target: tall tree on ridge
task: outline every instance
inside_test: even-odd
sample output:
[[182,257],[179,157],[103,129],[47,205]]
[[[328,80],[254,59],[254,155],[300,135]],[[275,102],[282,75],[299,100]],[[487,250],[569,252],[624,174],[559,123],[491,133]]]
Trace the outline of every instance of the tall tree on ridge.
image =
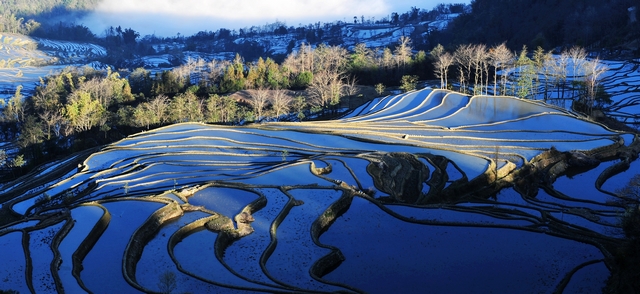
[[447,88],[448,84],[448,73],[449,67],[455,62],[454,56],[447,52],[446,53],[442,45],[438,44],[431,52],[432,57],[436,60],[434,64],[436,69],[435,73],[438,78],[440,78],[440,88],[443,89]]

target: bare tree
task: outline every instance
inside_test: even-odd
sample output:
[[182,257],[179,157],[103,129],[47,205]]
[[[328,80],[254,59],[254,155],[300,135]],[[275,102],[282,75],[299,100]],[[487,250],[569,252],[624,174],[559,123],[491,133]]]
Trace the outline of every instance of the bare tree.
[[269,103],[269,90],[260,86],[258,89],[248,91],[251,98],[249,102],[253,109],[255,116],[256,114],[255,120],[258,121],[263,118],[263,113]]
[[206,64],[207,71],[208,73],[207,78],[206,85],[209,86],[216,84],[223,74],[225,69],[230,65],[230,62],[225,60],[221,61],[218,61],[214,59],[212,60]]
[[313,50],[311,46],[304,43],[302,43],[299,48],[296,54],[290,54],[294,57],[291,63],[286,65],[291,69],[296,71],[294,72],[301,72],[306,71],[313,72],[314,68],[314,60],[313,56],[314,54]]
[[514,54],[507,48],[505,43],[503,43],[491,49],[489,53],[490,55],[490,62],[494,69],[494,94],[495,96],[498,92],[497,86],[498,72],[501,72],[500,77],[500,81],[501,89],[500,94],[505,96],[506,90],[507,78],[509,74],[508,70],[513,63],[514,58]]
[[444,48],[442,45],[438,44],[431,52],[432,57],[436,60],[434,62],[436,76],[440,79],[442,89],[446,88],[448,84],[448,73],[449,67],[455,62],[454,56],[444,50]]
[[482,94],[483,84],[483,77],[485,65],[488,57],[486,46],[487,45],[481,44],[471,46],[472,53],[471,51],[471,61],[473,65],[474,69],[474,84],[473,91],[475,95]]
[[80,85],[79,89],[87,92],[91,94],[94,99],[98,100],[103,107],[107,108],[113,103],[114,95],[114,90],[111,83],[108,79],[102,79],[96,78],[85,82]]
[[473,46],[469,45],[460,45],[454,53],[454,57],[455,61],[458,65],[459,70],[459,74],[460,90],[463,94],[467,92],[467,82],[470,81],[471,69],[473,65],[473,52],[474,54]]
[[341,47],[337,46],[330,46],[320,45],[313,51],[314,75],[316,72],[323,71],[338,72],[343,71],[347,63],[347,58],[348,54],[347,50]]
[[155,124],[163,124],[168,121],[167,112],[169,104],[169,98],[164,95],[157,95],[154,99],[150,100],[148,104],[148,108],[154,116],[152,123]]
[[543,98],[546,102],[550,97],[551,85],[555,83],[555,79],[554,75],[555,65],[556,61],[551,51],[546,52],[537,50],[538,54],[534,54],[534,62],[538,69],[538,73],[543,76]]
[[329,107],[339,103],[343,88],[342,76],[343,76],[342,72],[335,72],[323,71],[316,74],[308,90],[311,97],[311,103],[316,106],[327,110]]
[[359,88],[357,84],[357,78],[354,76],[347,76],[346,80],[344,84],[344,93],[348,96],[354,96],[358,94],[359,92]]
[[411,45],[411,40],[410,38],[405,36],[401,36],[399,40],[399,44],[396,47],[394,51],[396,58],[398,66],[401,65],[405,67],[407,63],[411,60],[412,52],[413,49]]
[[53,131],[56,137],[60,137],[61,125],[64,119],[64,117],[60,111],[54,110],[46,110],[38,115],[39,117],[45,125],[47,129],[46,130],[46,134],[47,140],[51,140],[51,131]]
[[[553,61],[552,65],[553,67],[553,71],[554,85],[557,89],[558,96],[562,99],[566,98],[565,97],[565,92],[567,77],[567,68],[570,57],[568,52],[565,50],[557,57],[552,59]],[[562,90],[562,92],[559,91]]]
[[[578,77],[582,76],[585,73],[581,72],[584,68],[583,66],[586,61],[587,53],[585,49],[581,47],[575,46],[568,50],[568,53],[572,63],[572,70],[571,75],[573,81],[577,81]],[[574,98],[576,95],[576,88],[574,88]]]
[[394,59],[392,51],[388,48],[385,47],[382,51],[378,62],[380,67],[384,68],[385,69],[391,68]]
[[315,67],[313,79],[308,90],[312,99],[312,103],[316,106],[321,107],[325,110],[331,106],[338,104],[343,93],[344,87],[343,79],[347,58],[347,51],[343,48],[335,46],[328,46],[320,45],[314,52],[314,61]]
[[585,84],[587,92],[585,99],[585,104],[587,108],[587,112],[591,113],[595,103],[597,94],[597,90],[600,78],[608,69],[608,67],[600,62],[598,58],[592,60],[588,60],[583,63],[584,79]]
[[269,100],[275,113],[276,117],[280,117],[281,115],[288,112],[291,108],[292,100],[290,96],[282,89],[272,91],[272,94]]

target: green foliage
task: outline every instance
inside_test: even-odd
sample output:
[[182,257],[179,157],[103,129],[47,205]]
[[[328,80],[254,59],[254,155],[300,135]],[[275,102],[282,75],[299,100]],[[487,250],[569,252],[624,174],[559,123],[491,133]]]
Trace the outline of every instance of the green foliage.
[[293,101],[293,105],[292,105],[294,110],[297,114],[297,119],[301,120],[305,118],[304,110],[307,106],[307,103],[304,96],[296,96]]
[[153,85],[153,81],[151,77],[150,72],[143,68],[137,68],[129,75],[128,79],[131,89],[132,93],[142,94],[146,97],[151,96],[151,92]]
[[16,157],[11,160],[10,167],[15,168],[19,168],[23,167],[26,163],[26,162],[23,155],[17,155]]
[[20,123],[24,120],[25,110],[25,106],[23,97],[21,93],[22,86],[20,84],[16,89],[15,94],[11,97],[2,110],[3,116],[5,121]]
[[125,105],[125,106],[118,108],[118,109],[114,117],[115,117],[115,125],[122,126],[134,126],[134,125],[139,127],[135,118],[135,108],[129,105]]
[[221,122],[221,111],[220,106],[222,102],[221,97],[216,94],[212,94],[205,100],[204,105],[204,118],[205,122],[212,123]]
[[185,86],[185,82],[183,78],[179,76],[173,71],[163,71],[160,76],[160,79],[155,81],[153,85],[152,90],[153,94],[157,95],[166,94],[175,94],[180,92]]
[[222,93],[234,92],[242,90],[245,88],[245,80],[243,72],[243,67],[240,63],[240,65],[229,65],[226,70],[220,86]]
[[43,142],[45,136],[42,124],[33,116],[29,115],[21,126],[20,130],[20,134],[18,140],[18,145],[22,148],[26,148]]
[[87,131],[96,126],[102,121],[106,111],[100,101],[93,99],[90,93],[82,91],[77,91],[70,97],[70,101],[65,105],[65,115],[72,127],[79,132]]
[[402,76],[400,89],[401,89],[405,92],[411,91],[416,89],[418,80],[418,76],[412,75],[406,75]]
[[596,88],[595,99],[596,104],[598,107],[602,107],[606,105],[613,103],[613,100],[611,99],[612,95],[607,92],[606,92],[604,87],[602,84],[598,84]]
[[309,71],[303,71],[296,75],[294,81],[292,85],[292,88],[297,89],[303,89],[308,87],[311,83],[313,79],[313,73]]
[[[25,22],[24,18],[18,17],[12,13],[3,13],[0,19],[0,32],[4,32],[18,34],[29,35],[36,30],[42,25],[31,18]],[[3,6],[7,1],[2,1]]]
[[515,96],[522,98],[529,98],[533,96],[534,92],[534,84],[533,82],[536,75],[534,64],[532,60],[527,56],[527,50],[526,46],[524,46],[516,62],[516,66],[518,67],[518,75],[516,83],[516,89]]
[[378,95],[382,95],[385,92],[386,88],[383,83],[379,83],[375,85],[375,90]]

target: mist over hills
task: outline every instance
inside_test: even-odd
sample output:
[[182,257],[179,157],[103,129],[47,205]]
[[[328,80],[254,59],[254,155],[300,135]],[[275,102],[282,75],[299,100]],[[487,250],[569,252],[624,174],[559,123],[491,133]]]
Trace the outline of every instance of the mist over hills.
[[[318,13],[305,14],[304,18],[296,18],[294,14],[285,14],[285,19],[278,19],[273,8],[266,6],[260,9],[263,14],[256,14],[255,9],[218,4],[202,7],[198,10],[188,10],[185,5],[193,2],[186,2],[179,6],[184,12],[172,13],[162,1],[156,2],[156,6],[148,5],[146,11],[140,10],[140,1],[115,6],[112,1],[84,0],[45,0],[33,1],[19,0],[0,3],[0,13],[24,18],[25,23],[29,18],[41,23],[44,27],[53,25],[61,21],[86,27],[99,37],[103,37],[106,29],[113,27],[131,28],[142,36],[149,35],[163,37],[195,35],[199,32],[217,31],[221,29],[236,31],[256,28],[275,22],[283,25],[287,28],[299,28],[320,22],[324,24],[347,23],[393,23],[394,15],[411,16],[412,11],[393,11],[393,7],[381,1],[367,4],[370,8],[363,10],[361,2],[341,6],[330,1],[307,9]],[[585,1],[501,1],[473,0],[467,10],[444,31],[429,34],[429,47],[440,44],[453,46],[466,43],[483,43],[491,45],[506,41],[510,48],[519,50],[523,44],[533,48],[539,46],[548,49],[560,46],[567,47],[578,45],[585,47],[625,50],[638,53],[640,25],[638,21],[633,22],[630,11],[637,3],[631,0]],[[415,8],[426,13],[445,7],[430,2]],[[354,10],[349,12],[339,11],[332,14],[325,11],[346,9]],[[293,13],[299,9],[290,6]],[[366,11],[362,16],[360,11]],[[131,12],[124,12],[130,8]],[[250,16],[251,21],[246,20]]]

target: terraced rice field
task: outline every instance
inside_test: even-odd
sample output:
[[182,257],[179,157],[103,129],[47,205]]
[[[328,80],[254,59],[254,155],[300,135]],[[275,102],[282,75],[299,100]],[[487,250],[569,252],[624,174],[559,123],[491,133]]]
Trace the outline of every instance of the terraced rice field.
[[631,61],[607,61],[603,62],[610,68],[602,82],[606,92],[610,94],[614,103],[609,108],[609,113],[628,123],[636,122],[636,127],[640,127],[640,60],[633,60]]
[[107,53],[106,49],[102,46],[90,43],[82,43],[67,41],[43,39],[44,38],[37,38],[36,40],[41,50],[51,55],[71,63],[76,62],[86,62],[86,60],[93,60],[96,58],[105,56]]
[[[519,185],[496,186],[498,182],[540,161],[541,155],[597,157],[606,151],[635,147],[637,137],[612,130],[557,107],[510,97],[468,96],[441,90],[423,90],[374,100],[339,120],[301,123],[272,123],[242,127],[217,126],[193,123],[179,124],[133,135],[85,158],[78,168],[66,173],[61,170],[75,161],[64,161],[39,173],[40,183],[16,182],[5,185],[3,194],[23,192],[2,206],[11,208],[22,220],[0,227],[2,288],[28,292],[52,291],[109,293],[164,292],[222,293],[231,292],[373,292],[381,293],[468,292],[508,292],[599,291],[609,274],[610,245],[621,240],[618,218],[625,210],[616,204],[614,191],[640,170],[639,162],[632,162],[628,173],[609,172],[619,161],[604,161],[570,177],[549,178],[529,188]],[[600,174],[604,185],[595,186]]]
[[33,39],[24,35],[2,33],[0,36],[0,68],[14,68],[30,66],[36,66],[50,63],[53,59],[52,57],[48,56],[43,52],[35,50],[39,44]]

